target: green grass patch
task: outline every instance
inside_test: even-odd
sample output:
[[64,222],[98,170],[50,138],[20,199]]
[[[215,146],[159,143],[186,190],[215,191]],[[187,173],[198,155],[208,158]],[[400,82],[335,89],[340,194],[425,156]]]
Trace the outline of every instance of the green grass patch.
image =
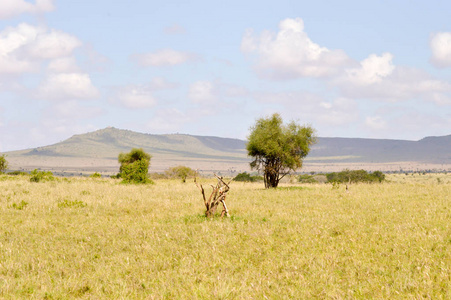
[[276,190],[285,191],[292,191],[303,190],[308,189],[307,187],[301,186],[280,186],[276,188]]
[[22,200],[18,203],[12,203],[10,207],[14,209],[21,210],[23,210],[28,204],[28,202]]
[[62,199],[63,200],[59,200],[57,206],[60,208],[69,208],[67,207],[80,208],[85,207],[87,204],[84,202],[80,200],[76,200]]

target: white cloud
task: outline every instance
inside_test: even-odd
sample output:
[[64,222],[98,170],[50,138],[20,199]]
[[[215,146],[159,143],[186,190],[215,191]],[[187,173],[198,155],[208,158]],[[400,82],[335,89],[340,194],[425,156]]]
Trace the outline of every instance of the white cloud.
[[40,29],[38,33],[33,41],[27,45],[26,51],[34,58],[41,59],[51,59],[63,57],[71,55],[74,49],[82,45],[81,41],[75,37],[69,34],[56,30],[49,30],[48,32]]
[[389,53],[385,53],[380,56],[372,54],[361,62],[359,67],[347,69],[339,76],[331,80],[331,84],[337,87],[343,96],[353,98],[358,98],[375,99],[390,102],[396,102],[404,100],[419,98],[428,101],[443,105],[447,103],[448,94],[451,92],[451,83],[434,78],[427,73],[417,69],[399,66],[395,66],[392,62],[393,56]]
[[242,40],[241,49],[244,53],[257,53],[257,69],[260,75],[267,76],[276,79],[291,79],[303,77],[324,77],[336,74],[345,66],[353,63],[342,50],[332,50],[320,46],[312,41],[304,31],[304,24],[302,19],[298,18],[296,19],[286,19],[280,22],[279,27],[279,32],[275,35],[269,31],[265,31],[258,37],[254,36],[252,29],[247,30]]
[[63,73],[59,74],[50,74],[38,89],[38,97],[49,100],[61,100],[84,99],[94,99],[99,97],[100,93],[92,84],[91,80],[88,74],[80,73]]
[[345,71],[348,77],[348,80],[352,82],[357,85],[366,85],[381,82],[385,78],[391,74],[395,68],[392,62],[393,55],[389,53],[384,53],[381,57],[374,54],[371,55],[360,63],[360,67],[356,68],[348,69]]
[[18,74],[39,71],[40,63],[46,60],[63,58],[71,55],[75,48],[81,46],[81,42],[75,37],[63,32],[55,30],[49,30],[43,27],[36,27],[23,23],[15,27],[9,27],[0,32],[0,73],[9,74]]
[[16,28],[8,27],[0,33],[0,73],[12,74],[16,73],[31,72],[37,69],[38,66],[35,61],[31,60],[30,58],[24,57],[20,50],[29,43],[31,43],[36,37],[38,33],[38,28],[26,24],[21,24]]
[[155,106],[157,103],[157,99],[153,95],[151,90],[148,86],[140,85],[129,85],[127,86],[121,87],[116,91],[116,95],[114,96],[113,101],[117,101],[127,108],[135,109],[148,108]]
[[432,53],[431,60],[430,60],[433,65],[440,68],[451,67],[451,32],[440,32],[432,35],[430,41],[430,46]]
[[[449,105],[451,97],[451,83],[435,78],[426,72],[419,69],[401,66],[396,66],[393,62],[393,55],[387,52],[380,55],[372,54],[365,59],[358,63],[350,58],[341,50],[332,50],[321,46],[311,40],[305,31],[302,19],[286,19],[280,22],[277,34],[265,30],[259,35],[254,34],[252,28],[246,31],[242,40],[241,49],[244,53],[255,54],[256,60],[256,69],[259,75],[273,79],[294,79],[303,77],[318,78],[322,79],[332,87],[338,88],[339,96],[346,98],[378,100],[388,102],[397,102],[405,100],[419,99],[441,105]],[[451,66],[451,33],[438,33],[431,38],[431,48],[433,52],[433,62],[442,67]]]
[[218,99],[217,92],[215,86],[209,81],[198,81],[190,85],[190,87],[188,97],[192,102],[202,104],[210,104],[216,102]]
[[172,66],[182,64],[190,61],[197,60],[196,55],[186,52],[177,51],[172,49],[164,49],[154,52],[147,53],[141,54],[137,54],[132,57],[139,65],[144,66]]
[[53,0],[36,0],[35,4],[22,0],[2,0],[0,3],[0,19],[6,19],[11,18],[24,13],[30,13],[35,14],[52,11],[54,9]]
[[[76,48],[82,46],[82,42],[74,36],[61,31],[22,23],[15,27],[9,27],[0,32],[0,74],[11,75],[21,75],[29,73],[37,73],[41,70],[43,65],[47,65],[47,73],[46,77],[35,91],[33,96],[46,99],[88,99],[97,98],[100,94],[92,84],[89,75],[81,72],[73,53]],[[14,83],[17,87],[18,82]],[[43,2],[39,2],[41,6]],[[4,76],[7,78],[12,76]]]

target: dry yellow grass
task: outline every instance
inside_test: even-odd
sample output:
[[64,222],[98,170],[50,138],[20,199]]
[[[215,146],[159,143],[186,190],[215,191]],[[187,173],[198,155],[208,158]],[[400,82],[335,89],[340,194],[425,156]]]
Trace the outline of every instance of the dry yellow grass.
[[347,193],[343,187],[334,188],[330,185],[286,185],[276,190],[264,190],[262,184],[232,183],[228,203],[232,218],[206,220],[200,194],[194,184],[161,179],[154,185],[123,185],[114,180],[81,178],[63,179],[42,183],[30,183],[28,177],[0,176],[0,298],[63,299],[79,298],[96,299],[239,299],[376,298],[393,299],[416,298],[451,299],[451,175],[391,175],[388,182],[380,185],[356,184]]

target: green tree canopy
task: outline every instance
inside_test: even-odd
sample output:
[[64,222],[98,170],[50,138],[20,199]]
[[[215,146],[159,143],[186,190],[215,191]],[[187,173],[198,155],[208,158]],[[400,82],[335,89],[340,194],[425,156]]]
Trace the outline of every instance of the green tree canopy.
[[120,176],[123,180],[124,183],[150,183],[151,181],[148,177],[148,170],[150,163],[151,155],[147,153],[141,148],[134,148],[128,153],[119,153],[118,160],[121,165],[120,168]]
[[1,173],[5,172],[8,168],[8,163],[6,159],[6,155],[2,154],[4,155],[0,155],[0,173]]
[[265,188],[270,188],[277,187],[280,180],[286,175],[302,167],[303,159],[308,155],[310,148],[316,141],[315,130],[309,126],[301,126],[293,121],[284,126],[283,121],[279,114],[274,114],[270,117],[258,119],[253,127],[251,127],[251,132],[248,140],[247,147],[248,155],[254,158],[250,165],[252,169],[256,169],[263,172]]

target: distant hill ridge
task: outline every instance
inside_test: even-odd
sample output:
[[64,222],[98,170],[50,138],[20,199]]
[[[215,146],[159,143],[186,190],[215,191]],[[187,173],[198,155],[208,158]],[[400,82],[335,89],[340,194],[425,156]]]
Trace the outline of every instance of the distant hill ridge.
[[[66,163],[72,159],[79,161],[84,158],[87,164],[90,159],[108,160],[110,165],[116,165],[118,154],[122,152],[128,152],[132,148],[142,148],[153,156],[152,161],[165,166],[177,164],[195,165],[200,163],[207,164],[216,164],[223,163],[230,167],[237,164],[242,166],[250,161],[245,149],[246,141],[238,139],[180,134],[162,134],[162,135],[142,133],[111,127],[83,134],[75,135],[68,139],[56,144],[25,150],[9,152],[8,156],[14,159],[19,164],[21,159],[30,163],[36,161],[35,165],[39,165],[39,161],[47,161],[54,159]],[[311,152],[306,159],[306,163],[385,163],[403,161],[440,164],[451,164],[451,135],[437,137],[427,137],[417,141],[353,138],[318,138],[318,143],[314,145]]]
[[36,148],[22,154],[26,155],[69,156],[94,157],[100,157],[117,159],[118,153],[128,151],[132,148],[142,148],[153,154],[176,154],[190,156],[216,155],[221,156],[230,157],[242,156],[244,152],[244,141],[236,139],[214,137],[202,136],[194,136],[182,134],[170,134],[160,135],[141,133],[128,130],[117,129],[113,127],[107,128],[84,134],[75,135],[68,139],[57,144]]

